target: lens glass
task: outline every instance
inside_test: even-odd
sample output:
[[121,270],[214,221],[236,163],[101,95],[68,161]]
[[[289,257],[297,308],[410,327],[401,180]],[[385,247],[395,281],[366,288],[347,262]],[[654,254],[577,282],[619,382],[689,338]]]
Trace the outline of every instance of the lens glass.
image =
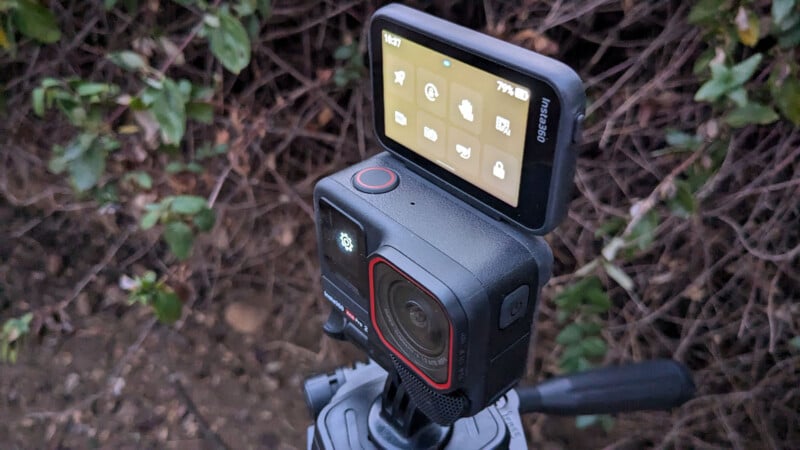
[[436,383],[443,383],[447,381],[448,367],[450,322],[440,302],[419,287],[404,275],[385,263],[379,262],[374,266],[375,311],[377,325],[382,335],[394,349]]

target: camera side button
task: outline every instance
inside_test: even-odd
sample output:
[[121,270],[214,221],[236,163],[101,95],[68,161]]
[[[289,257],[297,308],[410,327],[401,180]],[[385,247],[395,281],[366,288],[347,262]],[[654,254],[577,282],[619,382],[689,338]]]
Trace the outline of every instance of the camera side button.
[[518,319],[525,315],[527,307],[529,293],[529,289],[527,285],[522,285],[506,296],[502,303],[500,312],[499,327],[501,329],[505,329]]
[[353,176],[352,181],[354,187],[361,192],[372,194],[378,194],[388,192],[396,188],[399,183],[399,178],[396,172],[390,169],[383,167],[369,167],[359,171]]
[[583,113],[577,115],[574,121],[573,130],[572,143],[576,144],[580,144],[582,141],[583,125],[585,117]]

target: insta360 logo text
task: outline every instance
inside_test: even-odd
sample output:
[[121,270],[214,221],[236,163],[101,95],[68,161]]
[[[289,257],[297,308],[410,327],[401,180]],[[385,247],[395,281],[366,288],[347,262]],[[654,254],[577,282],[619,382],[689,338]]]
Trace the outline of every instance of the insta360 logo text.
[[537,141],[543,144],[546,143],[547,133],[547,122],[550,99],[543,97],[541,103],[538,124]]

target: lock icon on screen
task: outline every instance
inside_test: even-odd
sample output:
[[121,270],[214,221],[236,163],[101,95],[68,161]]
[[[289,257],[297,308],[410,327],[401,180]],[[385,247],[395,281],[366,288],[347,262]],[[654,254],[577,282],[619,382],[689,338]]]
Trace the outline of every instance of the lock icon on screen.
[[497,178],[501,180],[504,180],[505,176],[505,171],[504,164],[500,161],[496,161],[493,167],[492,174]]

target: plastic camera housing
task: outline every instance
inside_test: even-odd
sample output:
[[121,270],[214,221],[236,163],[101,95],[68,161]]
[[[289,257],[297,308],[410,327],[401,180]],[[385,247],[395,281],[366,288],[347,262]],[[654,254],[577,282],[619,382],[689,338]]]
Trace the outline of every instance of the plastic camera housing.
[[[543,239],[482,214],[423,177],[387,153],[383,153],[321,180],[314,191],[324,296],[334,307],[325,329],[329,335],[355,343],[388,371],[397,370],[419,408],[432,420],[444,424],[475,414],[496,400],[519,380],[525,368],[540,287],[548,280],[553,256]],[[375,192],[362,188],[371,171],[387,181],[374,181]]]

